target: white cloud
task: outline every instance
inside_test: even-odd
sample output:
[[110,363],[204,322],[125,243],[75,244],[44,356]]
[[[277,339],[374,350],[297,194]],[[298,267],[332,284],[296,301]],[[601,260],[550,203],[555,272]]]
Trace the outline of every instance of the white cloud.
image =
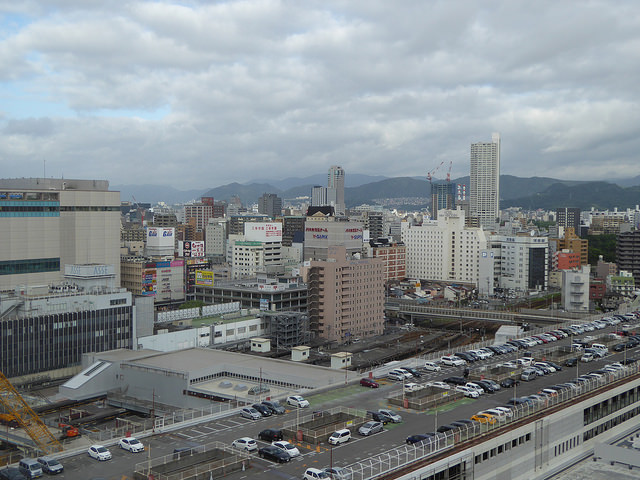
[[502,173],[524,176],[547,175],[562,178],[585,179],[640,175],[640,162],[636,161],[640,123],[636,80],[640,63],[640,7],[634,2],[595,1],[581,3],[551,2],[442,2],[330,1],[254,0],[219,2],[131,2],[114,7],[111,2],[59,0],[43,6],[41,2],[0,3],[0,78],[0,165],[4,176],[38,176],[45,157],[48,172],[88,178],[106,178],[115,183],[172,183],[178,188],[205,187],[260,177],[298,176],[325,171],[332,164],[340,164],[348,171],[392,176],[423,175],[442,161],[453,162],[452,176],[467,175],[470,142],[489,139],[492,131],[502,132]]

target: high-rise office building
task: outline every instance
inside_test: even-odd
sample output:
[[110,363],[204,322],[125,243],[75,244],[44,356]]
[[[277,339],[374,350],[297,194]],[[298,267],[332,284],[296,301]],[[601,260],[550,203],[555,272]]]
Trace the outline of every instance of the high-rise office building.
[[273,219],[282,215],[282,199],[273,193],[265,193],[259,198],[258,209],[258,213],[267,215]]
[[498,133],[493,133],[491,142],[471,143],[470,168],[470,216],[478,218],[479,224],[485,227],[492,227],[497,223],[499,212],[499,187],[500,165],[500,137]]
[[573,228],[575,233],[579,235],[580,233],[580,223],[581,212],[580,208],[570,207],[564,207],[556,209],[556,222],[559,227],[569,228]]
[[61,282],[65,265],[91,263],[113,265],[116,284],[120,283],[120,192],[108,190],[109,181],[38,178],[20,178],[16,179],[0,179],[0,280],[0,290],[9,290],[18,285],[47,285]]
[[344,215],[346,210],[344,193],[345,183],[345,171],[339,166],[330,166],[328,175],[327,198],[328,204],[334,206],[336,215]]
[[435,220],[437,219],[437,211],[444,209],[450,210],[454,209],[454,199],[456,198],[457,190],[457,186],[455,183],[448,182],[444,183],[439,183],[431,184],[432,206],[431,218]]
[[328,204],[327,199],[327,187],[317,186],[312,187],[312,199],[311,206],[324,206]]

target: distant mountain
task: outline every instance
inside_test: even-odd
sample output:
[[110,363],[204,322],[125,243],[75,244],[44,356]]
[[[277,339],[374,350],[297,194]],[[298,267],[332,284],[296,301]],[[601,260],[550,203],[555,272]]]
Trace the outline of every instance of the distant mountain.
[[586,210],[592,207],[599,209],[612,209],[616,207],[622,209],[633,208],[640,203],[640,186],[635,186],[624,188],[612,183],[602,182],[583,182],[573,185],[568,185],[560,183],[555,183],[543,191],[524,197],[510,199],[501,203],[501,207],[517,206],[527,209],[543,209],[550,210],[560,207],[576,207]]
[[[640,186],[623,187],[609,182],[585,182],[555,179],[547,177],[522,178],[510,175],[502,175],[500,186],[501,207],[518,206],[529,209],[539,208],[554,209],[560,206],[575,206],[584,209],[595,208],[633,207],[640,202]],[[213,188],[206,191],[198,190],[180,191],[168,186],[137,185],[112,186],[112,190],[121,190],[121,200],[132,200],[134,195],[137,201],[155,203],[163,201],[169,204],[182,203],[205,196],[213,196],[216,200],[229,201],[234,195],[238,196],[245,205],[255,204],[263,193],[274,193],[284,199],[292,199],[304,196],[310,196],[314,185],[326,185],[326,175],[303,178],[289,178],[276,183],[253,183],[247,184],[233,183]],[[345,188],[345,198],[348,208],[365,203],[374,204],[376,199],[387,198],[429,198],[430,188],[427,180],[423,177],[398,177],[380,179],[375,181]],[[467,185],[467,194],[469,194],[469,176],[455,179],[451,183]],[[350,174],[346,178],[353,177],[355,183],[376,177],[354,174]],[[317,182],[309,181],[318,178]],[[433,180],[440,183],[444,180]]]
[[184,203],[201,197],[204,193],[202,189],[188,190],[181,191],[166,185],[110,185],[110,190],[115,191],[120,191],[120,200],[134,202],[134,196],[136,202],[156,204],[161,201],[170,205]]
[[[320,185],[325,186],[327,183],[327,173],[322,174],[318,174],[302,178],[296,177],[290,177],[282,180],[272,179],[266,181],[283,192],[291,189],[302,187],[306,188],[307,186],[311,187],[315,185]],[[345,173],[345,187],[354,187],[386,179],[389,177],[379,176],[373,176],[364,174],[350,173]],[[246,185],[257,183],[259,181],[251,181],[246,183]]]
[[624,188],[625,187],[639,186],[640,184],[640,176],[635,176],[635,177],[610,180],[611,183],[614,183]]

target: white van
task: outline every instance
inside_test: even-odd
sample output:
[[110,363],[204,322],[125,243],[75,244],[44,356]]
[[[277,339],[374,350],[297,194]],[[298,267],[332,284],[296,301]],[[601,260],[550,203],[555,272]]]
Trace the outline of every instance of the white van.
[[440,360],[440,361],[443,365],[450,366],[462,366],[466,365],[467,362],[463,359],[459,357],[451,355],[452,356],[442,356]]
[[441,371],[441,368],[436,362],[428,361],[424,363],[423,369],[427,371],[432,371],[437,372]]
[[387,374],[387,377],[392,380],[403,381],[405,378],[404,374],[400,372],[393,370]]
[[25,476],[30,479],[39,477],[43,475],[43,472],[40,463],[34,459],[30,458],[25,458],[20,461],[18,467],[19,471]]
[[455,391],[462,393],[463,393],[464,396],[471,398],[479,398],[479,395],[477,391],[466,386],[459,385],[455,387]]
[[607,346],[603,344],[594,343],[591,345],[591,349],[592,348],[604,351],[606,353],[608,353],[608,348]]
[[333,445],[343,444],[351,439],[351,434],[350,430],[345,428],[346,429],[341,429],[336,431],[328,438],[328,442]]

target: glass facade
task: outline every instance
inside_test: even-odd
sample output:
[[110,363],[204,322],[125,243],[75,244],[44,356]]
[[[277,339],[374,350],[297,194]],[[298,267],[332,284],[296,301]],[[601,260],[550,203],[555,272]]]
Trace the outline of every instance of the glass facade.
[[11,319],[0,322],[0,369],[8,377],[12,377],[30,374],[72,366],[80,364],[83,353],[103,351],[120,348],[131,348],[131,341],[133,325],[133,306],[118,306],[109,309],[80,311],[44,315],[36,317]]
[[60,258],[47,258],[43,259],[30,259],[18,260],[0,261],[0,275],[28,274],[29,273],[55,272],[60,270]]

